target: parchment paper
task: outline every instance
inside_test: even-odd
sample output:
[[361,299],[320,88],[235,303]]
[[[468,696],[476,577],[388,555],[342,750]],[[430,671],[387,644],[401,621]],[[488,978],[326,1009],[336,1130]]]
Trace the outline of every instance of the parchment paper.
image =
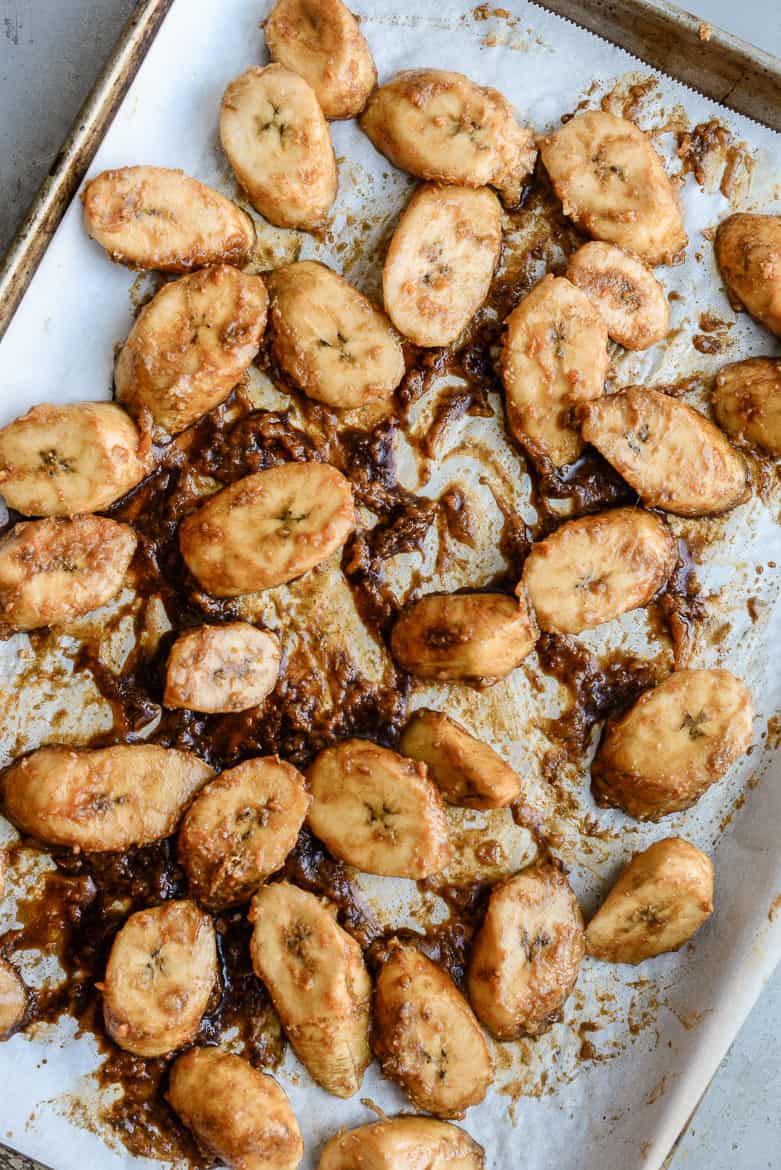
[[[694,664],[728,666],[748,680],[757,702],[756,745],[751,755],[692,809],[649,828],[593,806],[584,776],[562,765],[554,801],[564,855],[586,916],[594,909],[624,859],[653,840],[680,832],[711,853],[716,866],[716,913],[689,946],[633,969],[586,961],[562,1022],[538,1041],[496,1046],[497,1079],[484,1103],[470,1110],[463,1124],[485,1146],[491,1170],[615,1170],[659,1167],[781,953],[781,852],[781,760],[768,721],[779,708],[780,562],[779,500],[772,483],[723,521],[673,522],[675,530],[692,538],[707,531],[710,543],[699,575],[707,601],[707,634],[694,649]],[[449,0],[385,4],[357,4],[382,80],[401,68],[432,66],[459,69],[502,90],[537,131],[552,129],[584,99],[596,105],[601,94],[653,74],[630,56],[530,4],[514,2],[513,13],[465,12]],[[237,190],[216,141],[219,101],[226,83],[248,65],[266,60],[256,0],[176,0],[95,161],[92,172],[135,162],[177,166],[234,196]],[[79,205],[70,208],[0,348],[2,423],[36,403],[109,397],[114,348],[132,324],[131,273],[110,263],[83,231]],[[0,1047],[0,1134],[15,1147],[61,1170],[102,1169],[134,1161],[119,1144],[110,1149],[96,1132],[100,1098],[90,1073],[98,1060],[93,1042],[67,1021],[56,1034],[20,1035]],[[743,313],[731,327],[725,353],[703,356],[690,343],[703,311],[733,322],[704,233],[731,207],[713,182],[704,192],[690,175],[682,189],[690,243],[685,267],[657,270],[667,290],[676,290],[669,341],[644,355],[625,355],[614,362],[613,384],[669,384],[694,371],[708,376],[724,361],[780,351]],[[270,258],[317,254],[372,294],[379,284],[375,248],[385,240],[413,184],[377,154],[353,122],[331,126],[340,167],[340,195],[326,241],[266,229],[261,234]],[[503,437],[499,402],[494,419],[464,418],[447,428],[425,494],[433,496],[457,478],[480,521],[480,541],[437,577],[432,542],[425,547],[431,589],[483,583],[499,567],[497,490],[530,516],[529,477]],[[51,739],[78,739],[84,721],[111,725],[98,696],[68,663],[77,631],[52,638],[45,681],[37,687],[24,673],[27,638],[20,636],[3,644],[1,716],[6,742],[30,748]],[[494,744],[533,782],[547,744],[542,717],[555,714],[563,698],[548,679],[542,698],[534,689],[534,656],[522,669],[482,695],[460,687],[420,689],[414,702],[440,704]],[[754,155],[753,186],[733,199],[733,208],[780,210],[781,138],[662,77],[634,115],[648,129],[721,119]],[[278,1076],[293,1102],[306,1142],[305,1169],[315,1167],[322,1142],[338,1128],[372,1121],[366,1097],[390,1113],[410,1108],[402,1094],[371,1066],[359,1096],[343,1102],[317,1089],[289,1051]],[[419,898],[412,883],[359,878],[384,921],[405,922]],[[634,614],[582,639],[594,647],[623,645],[657,651],[642,614]],[[350,619],[336,563],[323,569],[320,620],[329,631]],[[515,869],[529,844],[522,831],[493,813],[490,832],[503,842],[503,870]],[[30,858],[10,876],[3,912],[5,925],[14,922],[14,892],[35,882],[35,862]],[[486,818],[453,812],[461,842],[478,838]],[[298,598],[294,587],[265,602],[267,620]],[[398,557],[393,572],[401,590],[420,556]],[[399,459],[409,486],[415,486],[415,466],[402,446]],[[412,426],[424,425],[435,390],[413,412]],[[673,135],[656,139],[677,172]],[[31,955],[30,982],[47,977]],[[366,645],[361,651],[368,671],[378,650]],[[259,384],[259,399],[274,402],[273,392]]]

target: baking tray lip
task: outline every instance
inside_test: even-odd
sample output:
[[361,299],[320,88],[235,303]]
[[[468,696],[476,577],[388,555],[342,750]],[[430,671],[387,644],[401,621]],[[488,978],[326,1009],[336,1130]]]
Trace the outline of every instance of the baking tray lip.
[[[45,179],[29,207],[0,264],[0,342],[7,329],[65,213],[79,189],[97,151],[175,0],[139,0],[75,119]],[[651,68],[663,68],[667,74],[692,89],[699,88],[677,74],[673,63],[664,67],[644,60],[641,54],[610,36],[610,28],[583,17],[613,8],[633,9],[652,18],[657,22],[699,38],[726,57],[768,76],[781,88],[781,59],[664,0],[576,0],[531,0],[534,5],[551,12],[633,54]],[[50,1170],[42,1164],[0,1143],[0,1170],[6,1166],[21,1170]],[[696,1105],[668,1151],[660,1170],[665,1170],[688,1129],[712,1081],[712,1076],[703,1088]],[[729,93],[706,95],[768,127],[769,123],[757,114],[731,106]],[[703,28],[707,29],[707,38],[700,35]]]

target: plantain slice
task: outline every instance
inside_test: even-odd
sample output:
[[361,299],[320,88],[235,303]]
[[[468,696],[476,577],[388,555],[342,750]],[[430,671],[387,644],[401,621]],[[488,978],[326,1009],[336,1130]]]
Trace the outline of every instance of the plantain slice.
[[399,1116],[338,1133],[326,1143],[321,1154],[317,1170],[428,1170],[485,1170],[484,1149],[460,1127],[430,1118],[414,1116]]
[[699,516],[723,513],[746,501],[751,492],[745,460],[730,444],[718,428],[697,411],[670,396],[651,389],[631,387],[582,406],[582,436],[600,451],[638,494],[646,505],[684,516]]
[[587,949],[590,955],[610,962],[636,964],[659,954],[676,950],[689,940],[712,913],[714,876],[712,863],[708,857],[687,840],[673,837],[656,842],[643,852],[634,855],[610,891],[605,901],[590,922],[586,932]]
[[474,944],[469,968],[468,985],[469,998],[478,1017],[493,1035],[502,1041],[541,1034],[559,1017],[563,1005],[575,985],[585,948],[583,922],[578,904],[566,878],[556,866],[536,864],[500,883],[492,890],[484,920]]
[[135,417],[150,418],[159,430],[175,435],[190,426],[204,414],[223,402],[245,373],[258,353],[266,322],[267,296],[262,280],[225,264],[188,275],[165,285],[141,311],[117,358],[114,374],[117,397]]
[[227,198],[179,170],[148,166],[133,166],[104,172],[85,185],[82,197],[85,224],[89,235],[105,249],[112,260],[134,268],[183,273],[223,262],[243,266],[251,260],[254,251],[256,235],[251,217]]
[[521,782],[518,776],[489,745],[477,739],[458,723],[442,712],[420,707],[413,713],[401,737],[400,745],[403,754],[424,764],[446,801],[455,805],[483,809],[504,807],[513,803],[520,794]]
[[303,776],[294,766],[275,757],[249,759],[217,777],[202,788],[184,816],[178,838],[179,859],[187,875],[191,892],[206,909],[215,913],[247,901],[265,879],[280,868],[295,844],[310,804]]
[[592,790],[599,803],[617,806],[640,820],[653,820],[690,806],[749,749],[753,741],[753,702],[746,684],[726,670],[677,670],[655,688],[645,692],[625,714],[608,722],[592,768]]
[[468,1107],[481,1102],[493,1077],[493,1065],[483,1033],[469,1005],[446,973],[412,946],[393,944],[376,980],[374,1048],[385,1075],[397,1082],[417,1108],[441,1117],[461,1117]]
[[121,744],[106,748],[94,749],[43,747],[13,764],[2,776],[2,792],[5,814],[21,831],[46,842],[88,852],[114,852],[153,842],[174,833],[190,800],[213,773],[205,762],[191,753],[152,744]]
[[101,517],[85,515],[71,520],[54,518],[16,524],[0,541],[0,624],[15,630],[34,630],[42,627],[62,625],[111,601],[121,589],[137,545],[135,533],[129,526]]
[[761,450],[775,458],[781,457],[781,359],[760,357],[723,365],[717,375],[712,399],[714,412],[718,424],[734,442]]
[[585,294],[566,279],[547,274],[508,316],[500,362],[509,427],[514,435],[537,461],[549,461],[556,467],[574,462],[584,447],[574,414],[576,405],[602,396],[608,367],[607,332],[604,321]]
[[167,663],[164,705],[169,708],[183,708],[207,713],[240,712],[258,706],[273,691],[279,675],[281,652],[279,638],[273,632],[258,629],[247,622],[231,622],[216,626],[200,626],[182,633],[171,647]]
[[151,469],[151,462],[142,447],[138,429],[127,413],[115,404],[107,402],[85,402],[60,405],[38,405],[0,430],[0,489],[10,507],[28,516],[66,516],[105,509],[139,483]]
[[223,96],[220,120],[220,134],[223,147],[236,176],[257,211],[275,226],[311,230],[323,226],[337,193],[336,161],[327,123],[314,92],[306,80],[280,63],[264,67],[251,67],[229,84]]
[[421,178],[437,182],[475,187],[494,186],[508,207],[519,204],[524,181],[533,169],[537,154],[532,133],[518,124],[511,104],[495,89],[480,86],[461,73],[432,69],[419,69],[399,73],[389,82],[374,90],[360,119],[361,127],[377,149],[398,167]]
[[176,1059],[172,1067],[166,1096],[171,1106],[204,1147],[214,1154],[231,1170],[296,1170],[302,1160],[304,1147],[298,1125],[287,1095],[272,1077],[256,1069],[246,1060],[213,1047],[194,1047]]
[[343,545],[355,524],[352,492],[349,481],[333,467],[318,462],[296,463],[292,461],[246,477],[221,490],[182,522],[179,531],[180,549],[187,566],[205,590],[217,597],[230,597],[265,589],[293,580],[317,565]]
[[386,315],[342,277],[323,264],[313,261],[301,261],[275,270],[267,278],[271,299],[272,349],[277,362],[294,383],[309,397],[337,410],[355,409],[373,403],[389,403],[405,372],[405,363],[400,341]]
[[630,121],[601,110],[590,110],[574,116],[556,132],[540,140],[540,154],[565,214],[592,236],[633,252],[650,265],[677,263],[681,260],[688,242],[678,199],[660,158],[647,135]]
[[618,508],[611,511],[566,522],[547,538],[534,544],[524,564],[521,588],[525,589],[542,630],[564,634],[574,634],[599,625],[647,603],[664,584],[678,562],[677,543],[664,522],[653,514],[638,509]]
[[362,33],[357,19],[341,0],[276,0],[265,25],[265,35],[271,58],[304,78],[314,91],[326,118],[335,120],[352,118],[360,113],[377,81],[377,72],[367,43]]
[[105,1026],[110,1036],[124,1050],[143,1057],[161,1056],[180,1048],[194,1039],[218,978],[216,939],[211,919],[189,901],[169,901],[130,916],[113,940],[102,988]]
[[420,879],[441,872],[453,857],[447,818],[438,790],[428,777],[426,767],[366,740],[351,739],[325,749],[315,759],[307,772],[312,801],[308,818],[311,829],[334,856],[368,873]]
[[610,338],[628,350],[644,350],[664,339],[669,329],[669,307],[662,287],[646,264],[638,257],[614,245],[593,241],[582,246],[570,257],[566,275],[589,299],[604,319]]
[[314,1079],[329,1092],[345,1099],[357,1091],[370,1060],[369,1033],[371,983],[357,942],[339,926],[330,908],[317,897],[283,881],[262,887],[251,904],[250,919],[254,924],[250,950],[255,973],[265,983],[291,1045]]
[[460,594],[429,594],[412,603],[398,618],[391,634],[391,650],[395,660],[406,670],[425,679],[470,681],[482,684],[494,682],[510,673],[534,648],[538,635],[535,620],[522,597],[515,601],[506,595],[487,593],[464,593]]
[[716,260],[730,299],[743,307],[772,333],[781,338],[781,215],[737,213],[726,218],[718,227],[715,239]]
[[446,346],[457,339],[487,295],[500,252],[502,236],[500,203],[489,189],[425,184],[416,191],[403,213],[390,243],[383,270],[383,295],[386,311],[401,333],[421,347]]

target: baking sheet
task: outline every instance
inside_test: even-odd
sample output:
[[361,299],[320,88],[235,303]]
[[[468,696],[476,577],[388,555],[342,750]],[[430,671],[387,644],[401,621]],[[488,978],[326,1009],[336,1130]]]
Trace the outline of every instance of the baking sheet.
[[[756,746],[751,756],[691,809],[650,828],[593,807],[582,775],[561,762],[554,790],[540,780],[540,759],[548,749],[542,716],[554,715],[563,697],[549,680],[542,711],[534,658],[501,684],[481,694],[461,687],[420,689],[413,703],[442,705],[506,754],[543,800],[586,914],[594,907],[623,859],[655,838],[682,832],[715,856],[717,913],[689,947],[634,969],[586,962],[562,1021],[539,1041],[497,1046],[497,1082],[483,1105],[469,1111],[464,1125],[488,1150],[488,1167],[611,1167],[659,1166],[780,954],[781,851],[775,826],[781,813],[781,766],[773,731],[781,684],[775,647],[781,632],[779,506],[772,475],[765,474],[762,493],[722,521],[672,522],[682,536],[707,538],[706,565],[699,571],[709,619],[692,657],[698,665],[726,665],[747,678],[757,701]],[[617,103],[651,72],[625,54],[532,5],[516,5],[512,16],[443,3],[416,3],[373,12],[358,5],[382,80],[401,68],[434,64],[462,70],[501,89],[539,132],[558,126],[561,115],[616,88]],[[220,96],[228,79],[266,55],[255,0],[176,0],[91,170],[137,162],[176,165],[234,196],[234,184],[219,149],[216,128]],[[145,283],[110,263],[83,233],[78,205],[68,212],[0,348],[3,383],[0,423],[39,401],[74,401],[110,395],[113,347],[126,333]],[[101,1099],[91,1074],[98,1058],[93,1041],[67,1020],[60,1035],[18,1036],[0,1048],[0,1072],[7,1087],[0,1108],[4,1141],[62,1170],[88,1162],[98,1168],[131,1161],[121,1145],[109,1150],[98,1134]],[[694,372],[707,376],[728,360],[780,351],[744,314],[734,320],[714,273],[711,246],[703,235],[731,206],[719,190],[716,160],[702,190],[692,175],[685,180],[684,201],[690,244],[684,268],[658,270],[667,291],[676,290],[670,343],[645,355],[623,355],[614,362],[612,382],[669,385]],[[504,438],[497,400],[493,420],[465,417],[446,428],[424,494],[435,497],[452,481],[465,487],[481,537],[438,574],[434,534],[424,549],[427,590],[483,583],[497,570],[498,498],[532,519],[528,477]],[[371,295],[379,287],[375,250],[384,242],[413,184],[377,154],[353,123],[331,126],[340,167],[340,192],[330,231],[322,241],[270,229],[261,232],[265,262],[279,262],[298,252],[326,259]],[[34,665],[43,689],[30,676],[26,637],[5,642],[0,716],[7,741],[25,750],[49,739],[78,739],[86,712],[93,725],[108,717],[87,679],[69,668],[79,637],[76,629],[50,639]],[[731,203],[741,209],[781,209],[779,137],[665,79],[636,101],[634,115],[643,127],[677,129],[718,116],[750,149],[751,188],[738,181]],[[372,1120],[365,1098],[391,1113],[407,1107],[404,1097],[372,1067],[357,1098],[343,1103],[315,1088],[289,1051],[279,1074],[300,1120],[307,1149],[304,1167],[314,1167],[321,1142],[337,1128]],[[282,608],[302,623],[317,621],[335,640],[354,641],[360,633],[335,562],[315,577],[317,588],[294,585],[263,598],[262,613],[273,626]],[[413,885],[362,877],[360,883],[387,922],[414,922],[419,897]],[[581,640],[591,645],[649,648],[645,618],[637,613]],[[724,353],[707,356],[692,347],[701,313],[730,321]],[[507,818],[491,814],[490,832],[504,844],[503,868],[516,867],[530,842]],[[452,812],[460,842],[486,830],[478,814]],[[13,923],[14,891],[35,878],[24,865],[11,876],[3,914]],[[132,595],[118,602],[111,654],[122,655],[123,614],[133,608]],[[392,572],[402,593],[420,556],[399,556]],[[361,638],[360,662],[367,676],[382,669],[378,650]],[[416,487],[417,463],[402,442],[398,455],[405,484]],[[435,386],[413,411],[411,426],[425,427],[438,391]],[[258,378],[254,387],[260,401],[283,402]],[[676,136],[668,131],[657,142],[671,156]],[[30,981],[46,977],[31,961]]]

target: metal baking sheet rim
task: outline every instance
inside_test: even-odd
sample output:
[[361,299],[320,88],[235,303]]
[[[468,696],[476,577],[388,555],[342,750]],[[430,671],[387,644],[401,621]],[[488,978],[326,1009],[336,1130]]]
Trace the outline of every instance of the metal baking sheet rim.
[[[732,109],[781,132],[781,60],[700,19],[661,0],[533,0],[539,5],[637,56],[641,60]],[[140,0],[84,103],[0,265],[0,339],[4,335],[69,204],[76,193],[104,137],[174,0]],[[0,1170],[49,1170],[41,1164],[0,1143]],[[671,1147],[660,1170],[666,1170],[708,1089],[710,1077],[695,1107]]]

